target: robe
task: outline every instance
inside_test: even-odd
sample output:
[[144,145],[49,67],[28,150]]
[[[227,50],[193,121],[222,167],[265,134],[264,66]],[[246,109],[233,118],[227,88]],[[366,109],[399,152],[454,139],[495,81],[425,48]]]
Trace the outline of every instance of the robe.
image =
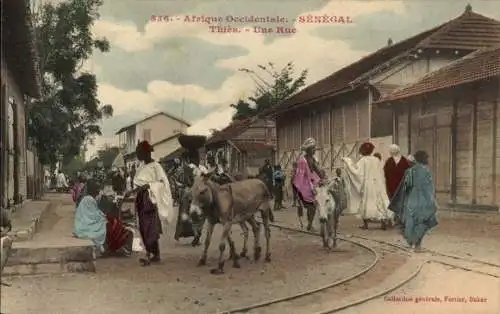
[[389,199],[391,199],[396,191],[402,180],[404,176],[406,170],[411,167],[410,163],[406,158],[402,156],[397,164],[393,157],[388,158],[384,166],[384,172],[386,183],[386,188]]
[[349,205],[348,212],[356,215],[364,220],[379,221],[388,220],[393,218],[393,213],[388,209],[389,201],[385,187],[385,181],[382,166],[380,161],[377,157],[371,156],[363,156],[356,164],[349,158],[342,158],[345,163],[346,182],[349,198]]
[[302,203],[311,204],[315,203],[315,189],[318,185],[320,181],[320,177],[316,172],[312,170],[305,156],[300,156],[297,161],[297,169],[295,175],[293,179],[293,184],[297,191],[299,197]]
[[433,179],[431,174],[427,166],[418,163],[406,171],[402,182],[398,188],[391,201],[389,207],[399,218],[404,226],[403,230],[403,234],[409,245],[419,245],[427,231],[437,225],[435,194]]

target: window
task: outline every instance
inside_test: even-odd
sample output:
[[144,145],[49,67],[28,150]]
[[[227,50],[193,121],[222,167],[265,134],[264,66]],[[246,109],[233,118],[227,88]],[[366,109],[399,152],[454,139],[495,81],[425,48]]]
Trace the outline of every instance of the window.
[[146,141],[151,142],[151,129],[144,129],[143,132],[143,140]]

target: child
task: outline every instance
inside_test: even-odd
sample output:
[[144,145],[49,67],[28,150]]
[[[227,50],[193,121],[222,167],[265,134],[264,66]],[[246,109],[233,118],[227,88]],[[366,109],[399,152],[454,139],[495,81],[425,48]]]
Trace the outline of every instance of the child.
[[342,172],[341,168],[336,168],[336,176],[331,183],[329,187],[329,190],[333,197],[335,201],[335,210],[338,216],[342,215],[344,210],[348,207],[347,185],[344,178],[342,176]]
[[275,197],[274,210],[280,211],[283,207],[282,203],[283,199],[283,189],[286,177],[280,165],[275,165],[274,167],[273,180],[274,191]]

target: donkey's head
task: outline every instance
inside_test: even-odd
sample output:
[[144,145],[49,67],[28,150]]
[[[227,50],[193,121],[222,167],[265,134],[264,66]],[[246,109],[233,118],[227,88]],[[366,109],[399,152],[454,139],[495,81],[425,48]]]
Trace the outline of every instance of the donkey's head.
[[191,193],[192,199],[191,198],[190,212],[189,210],[191,216],[196,215],[200,216],[207,213],[205,212],[213,207],[215,203],[214,194],[216,188],[216,184],[210,180],[208,175],[204,174],[199,176],[195,177],[193,185],[191,189]]

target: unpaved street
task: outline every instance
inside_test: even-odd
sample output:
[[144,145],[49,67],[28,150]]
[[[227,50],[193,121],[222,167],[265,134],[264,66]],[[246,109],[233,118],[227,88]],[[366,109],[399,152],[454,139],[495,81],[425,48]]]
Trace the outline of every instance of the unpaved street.
[[[357,272],[371,263],[373,257],[364,250],[344,242],[341,243],[339,252],[329,254],[322,250],[319,238],[306,235],[294,234],[272,230],[272,261],[269,265],[262,261],[255,263],[242,259],[242,269],[233,269],[229,261],[226,266],[226,274],[218,276],[209,274],[209,268],[216,266],[217,248],[220,231],[218,226],[210,252],[209,267],[195,267],[202,248],[192,248],[187,241],[183,243],[175,243],[170,235],[162,243],[162,264],[145,268],[140,267],[136,257],[125,259],[110,258],[98,260],[98,272],[94,274],[67,274],[60,276],[9,279],[13,287],[2,289],[2,312],[10,314],[49,313],[54,314],[85,314],[97,311],[99,313],[159,313],[214,313],[221,310],[263,301],[267,299],[280,297],[333,282]],[[239,233],[239,227],[235,226],[233,231],[238,250],[242,248]]]

